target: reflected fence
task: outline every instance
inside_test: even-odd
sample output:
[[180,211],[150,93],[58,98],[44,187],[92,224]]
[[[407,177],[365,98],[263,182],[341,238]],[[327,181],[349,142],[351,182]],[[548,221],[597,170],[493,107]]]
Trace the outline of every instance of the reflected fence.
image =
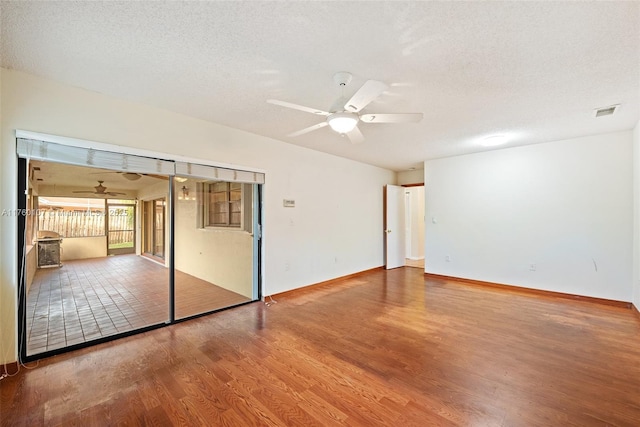
[[[54,231],[64,238],[105,236],[106,232],[106,219],[105,210],[100,210],[96,209],[86,210],[46,209],[40,209],[38,213],[38,230],[43,231]],[[134,219],[133,215],[122,209],[109,210],[108,225],[110,230],[109,235],[109,241],[114,244],[132,242],[133,238]]]

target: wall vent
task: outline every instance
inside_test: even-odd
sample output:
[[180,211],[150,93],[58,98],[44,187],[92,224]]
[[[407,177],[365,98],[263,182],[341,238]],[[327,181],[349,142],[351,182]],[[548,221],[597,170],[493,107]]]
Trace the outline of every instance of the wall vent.
[[594,110],[594,117],[597,117],[606,116],[614,114],[619,107],[621,105],[617,104],[616,105],[612,105],[607,107],[598,108]]

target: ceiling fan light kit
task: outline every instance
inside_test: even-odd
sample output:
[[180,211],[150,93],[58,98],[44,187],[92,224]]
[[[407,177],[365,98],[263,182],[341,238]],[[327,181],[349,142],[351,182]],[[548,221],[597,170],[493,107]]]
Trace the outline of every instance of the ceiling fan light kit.
[[[287,136],[294,137],[302,135],[329,125],[331,129],[340,134],[345,135],[354,143],[362,142],[364,138],[358,127],[358,122],[378,124],[383,123],[399,123],[420,122],[423,117],[423,113],[398,113],[366,114],[362,115],[358,113],[384,92],[388,87],[385,83],[374,80],[367,80],[348,101],[341,95],[328,112],[283,101],[270,99],[268,103],[280,106],[327,117],[325,121],[292,133]],[[339,72],[334,75],[334,82],[343,89],[352,79],[352,75],[347,72]]]
[[344,134],[352,131],[356,126],[359,119],[357,114],[345,112],[339,112],[330,115],[327,119],[330,127],[335,131],[341,134]]
[[141,175],[137,173],[126,172],[121,175],[126,179],[130,181],[134,181],[138,180],[142,177]]

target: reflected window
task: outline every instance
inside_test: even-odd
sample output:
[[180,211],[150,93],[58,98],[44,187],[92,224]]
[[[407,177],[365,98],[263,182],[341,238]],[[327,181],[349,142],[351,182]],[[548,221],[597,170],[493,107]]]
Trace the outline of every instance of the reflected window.
[[200,225],[201,228],[216,227],[221,227],[249,231],[251,227],[251,187],[241,183],[233,182],[205,182],[200,184],[198,195],[203,199],[200,204],[202,209]]

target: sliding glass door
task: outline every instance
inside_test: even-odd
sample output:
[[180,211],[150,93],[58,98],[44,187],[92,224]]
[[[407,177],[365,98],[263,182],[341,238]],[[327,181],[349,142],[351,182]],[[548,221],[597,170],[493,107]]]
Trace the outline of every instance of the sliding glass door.
[[166,160],[18,138],[17,151],[19,156],[18,211],[33,213],[19,219],[18,261],[19,269],[19,321],[20,353],[23,360],[28,361],[196,316],[260,299],[260,252],[261,190],[264,174]]
[[255,300],[258,294],[257,269],[257,222],[259,209],[258,184],[223,181],[183,176],[178,176],[174,186],[175,202],[175,232],[174,237],[175,259],[175,298],[176,318],[183,318]]
[[29,160],[27,168],[28,172],[26,206],[37,207],[29,217],[30,223],[24,244],[24,280],[21,286],[24,319],[21,345],[26,357],[53,353],[169,322],[169,274],[165,267],[136,256],[136,236],[137,194],[148,188],[164,187],[165,194],[169,192],[168,178],[141,176],[135,181],[127,180],[117,171],[36,160]]

